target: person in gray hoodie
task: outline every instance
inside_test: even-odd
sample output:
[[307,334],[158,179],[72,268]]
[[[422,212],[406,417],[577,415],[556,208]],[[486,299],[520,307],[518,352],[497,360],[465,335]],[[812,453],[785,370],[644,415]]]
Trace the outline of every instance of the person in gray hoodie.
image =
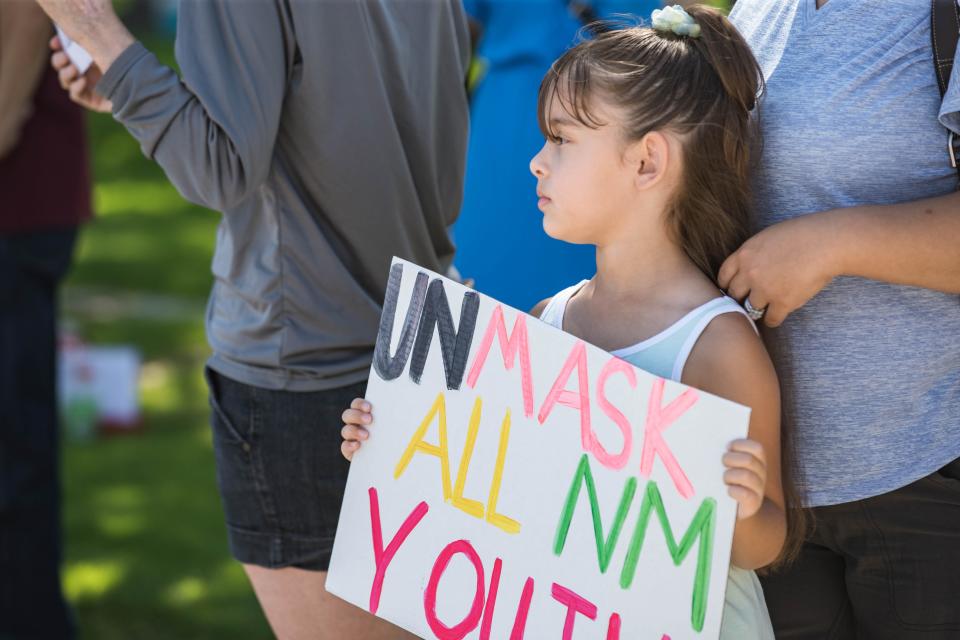
[[362,396],[373,351],[390,262],[394,255],[444,273],[455,252],[447,231],[461,205],[468,113],[463,81],[469,58],[469,33],[460,1],[360,2],[183,0],[180,10],[175,54],[183,76],[164,65],[129,33],[106,0],[41,0],[40,4],[71,38],[91,53],[95,64],[82,75],[53,40],[53,64],[74,100],[94,110],[108,111],[138,140],[145,155],[158,163],[184,198],[222,213],[213,263],[214,282],[205,319],[212,352],[207,368],[218,479],[233,556],[242,562],[275,633],[282,638],[394,638],[404,633],[324,592],[324,585],[348,468],[339,451],[339,414],[353,397]]

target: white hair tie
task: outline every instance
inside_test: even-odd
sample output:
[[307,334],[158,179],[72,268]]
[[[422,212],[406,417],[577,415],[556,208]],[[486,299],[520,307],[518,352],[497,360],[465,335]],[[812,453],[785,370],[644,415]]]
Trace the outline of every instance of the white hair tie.
[[669,31],[680,36],[688,36],[694,38],[700,37],[701,32],[701,28],[681,5],[673,5],[661,9],[657,9],[652,12],[651,19],[652,28],[658,31]]

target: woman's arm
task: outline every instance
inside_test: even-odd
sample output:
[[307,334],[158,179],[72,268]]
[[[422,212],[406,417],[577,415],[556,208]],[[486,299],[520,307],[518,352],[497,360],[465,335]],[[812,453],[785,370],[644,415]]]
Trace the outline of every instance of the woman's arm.
[[32,99],[44,69],[46,44],[52,30],[50,21],[39,7],[31,0],[7,0],[0,3],[0,159],[13,149],[20,137],[21,129],[31,115]]
[[768,326],[779,326],[787,316],[814,296],[836,276],[856,276],[897,284],[921,287],[949,293],[960,293],[960,192],[900,204],[850,207],[806,215],[772,226],[752,237],[726,260],[719,273],[719,283],[733,298],[742,299],[748,295],[754,308],[770,305],[764,319]]
[[[184,198],[222,213],[256,192],[269,175],[287,84],[288,61],[292,60],[293,41],[275,2],[231,2],[227,0],[193,0],[180,3],[176,52],[183,79],[134,40],[106,0],[39,0],[43,7],[73,39],[89,51],[102,75],[96,85],[97,93],[108,100],[114,116],[139,141],[143,154],[157,162]],[[68,81],[73,99],[88,98],[90,89],[68,66],[61,69],[61,82]],[[58,56],[53,64],[65,62]]]
[[685,365],[682,382],[751,408],[748,439],[735,441],[722,460],[728,468],[724,477],[729,493],[738,501],[738,518],[734,534],[731,562],[742,569],[756,569],[769,565],[778,557],[785,542],[787,529],[780,459],[780,398],[778,381],[772,364],[761,341],[747,320],[739,314],[727,314],[715,318],[700,337]]

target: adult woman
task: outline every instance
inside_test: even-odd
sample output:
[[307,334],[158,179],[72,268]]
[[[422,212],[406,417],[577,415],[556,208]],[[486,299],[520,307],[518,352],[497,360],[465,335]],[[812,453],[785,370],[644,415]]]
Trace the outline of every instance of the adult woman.
[[799,491],[816,518],[812,533],[792,567],[764,579],[764,589],[778,638],[955,638],[960,632],[960,459],[960,245],[960,193],[947,153],[948,128],[960,132],[960,81],[956,72],[942,101],[933,71],[929,3],[893,0],[879,4],[860,0],[739,0],[731,17],[753,48],[764,73],[768,92],[760,107],[765,144],[756,175],[757,233],[726,261],[719,278],[731,295],[766,313],[767,341],[782,381],[785,430],[792,431]]

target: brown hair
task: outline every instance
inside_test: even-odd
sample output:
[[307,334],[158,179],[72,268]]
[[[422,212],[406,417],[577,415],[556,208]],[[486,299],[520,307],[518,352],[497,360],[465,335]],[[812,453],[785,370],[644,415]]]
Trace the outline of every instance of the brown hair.
[[627,113],[623,134],[628,141],[638,140],[653,130],[668,129],[685,136],[683,156],[684,179],[666,216],[669,227],[676,240],[700,269],[714,279],[721,263],[747,238],[750,198],[748,172],[753,127],[750,116],[762,83],[761,72],[746,42],[724,16],[714,9],[697,5],[687,10],[702,29],[697,39],[637,26],[606,30],[568,50],[553,65],[541,84],[538,109],[541,131],[549,138],[554,137],[545,118],[550,102],[557,98],[573,118],[592,129],[604,124],[590,110],[590,99],[598,95]]
[[[761,70],[745,40],[723,14],[710,7],[696,5],[686,9],[702,31],[696,38],[639,26],[621,27],[608,22],[588,30],[597,35],[568,50],[555,62],[542,81],[538,101],[539,125],[546,138],[556,138],[547,121],[547,112],[554,99],[579,123],[594,129],[604,125],[591,110],[591,98],[598,97],[627,113],[622,126],[626,141],[635,141],[654,130],[669,130],[682,136],[683,177],[666,213],[667,230],[695,264],[715,282],[721,263],[749,237],[751,192],[750,185],[751,152],[760,147],[756,124],[757,101],[764,88]],[[792,485],[790,445],[785,433],[781,448],[788,523],[788,539],[775,566],[795,558],[807,530],[807,513],[799,508]]]

